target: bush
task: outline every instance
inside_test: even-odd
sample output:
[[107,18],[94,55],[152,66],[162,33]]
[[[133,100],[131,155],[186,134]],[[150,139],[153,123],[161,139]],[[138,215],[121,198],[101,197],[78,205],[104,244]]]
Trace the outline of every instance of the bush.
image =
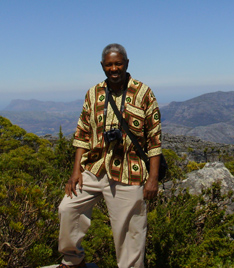
[[57,212],[57,208],[64,194],[64,186],[71,168],[65,161],[58,168],[57,155],[57,151],[53,150],[48,141],[41,139],[33,134],[28,134],[23,130],[0,117],[0,144],[4,146],[1,147],[0,160],[0,171],[1,169],[0,185],[0,267],[37,267],[47,263],[54,262],[60,255],[57,250],[59,225]]
[[152,268],[158,267],[163,268],[175,268],[179,267],[190,268],[196,267],[200,268],[213,267],[231,267],[232,260],[234,256],[234,232],[233,228],[234,224],[234,215],[226,215],[224,210],[220,209],[219,202],[225,198],[220,194],[220,185],[216,185],[205,193],[205,200],[202,195],[198,196],[193,196],[188,193],[180,193],[176,196],[172,195],[171,199],[165,201],[164,197],[160,196],[156,202],[150,206],[150,210],[148,214],[148,232],[146,250],[146,268]]
[[116,259],[115,250],[110,222],[106,207],[103,200],[93,209],[92,221],[91,226],[82,244],[85,250],[86,258],[86,262],[92,262],[97,263],[100,268],[109,267],[117,267]]
[[184,178],[185,173],[184,166],[185,168],[184,159],[180,157],[173,151],[169,149],[163,149],[163,153],[167,162],[168,166],[168,169],[166,175],[165,181],[172,180],[180,180]]
[[231,174],[234,176],[234,161],[229,161],[231,162],[226,162],[225,164],[226,168],[228,168]]
[[189,161],[188,165],[187,163],[186,172],[188,173],[193,171],[196,170],[202,169],[205,165],[207,163],[197,163],[194,161]]
[[[1,172],[0,187],[0,267],[37,267],[57,263],[62,256],[57,252],[59,227],[57,208],[64,194],[64,186],[70,175],[73,165],[75,151],[70,141],[65,139],[60,128],[58,144],[54,149],[48,141],[40,139],[36,135],[27,133],[22,129],[11,124],[9,120],[0,117],[0,168]],[[146,244],[146,258],[145,262],[146,268],[173,268],[182,267],[186,268],[201,267],[234,267],[232,260],[234,256],[234,224],[233,215],[227,215],[219,206],[219,202],[225,199],[220,192],[220,185],[215,185],[205,193],[205,197],[201,196],[192,196],[185,191],[175,195],[176,184],[171,191],[171,198],[167,198],[161,194],[155,202],[148,202],[148,232]],[[87,261],[97,263],[100,268],[116,267],[116,259],[111,227],[106,207],[103,201],[94,208],[92,224],[83,242]],[[183,179],[186,169],[185,159],[180,158],[172,150],[163,150],[169,168],[166,179],[174,181]],[[233,158],[225,164],[233,173]],[[193,169],[197,167],[197,163],[189,163],[188,168]]]

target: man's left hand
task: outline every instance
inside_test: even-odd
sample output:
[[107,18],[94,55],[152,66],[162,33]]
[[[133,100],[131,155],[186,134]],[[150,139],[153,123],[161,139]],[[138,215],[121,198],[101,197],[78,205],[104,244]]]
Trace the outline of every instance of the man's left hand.
[[156,197],[158,192],[158,179],[153,177],[149,177],[147,181],[144,186],[143,195],[144,193],[144,199],[148,199],[146,200],[152,199]]
[[158,179],[160,160],[161,155],[155,155],[157,156],[150,157],[150,168],[149,177],[147,181],[144,186],[144,199],[152,199],[156,197],[158,192]]

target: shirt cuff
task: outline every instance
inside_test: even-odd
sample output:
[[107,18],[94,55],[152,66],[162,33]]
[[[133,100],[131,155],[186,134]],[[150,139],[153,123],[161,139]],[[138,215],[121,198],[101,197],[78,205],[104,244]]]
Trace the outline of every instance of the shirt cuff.
[[151,157],[162,154],[162,148],[160,147],[158,148],[156,148],[148,151],[148,157]]
[[74,139],[73,142],[73,146],[76,147],[87,149],[88,149],[89,151],[90,147],[89,143],[84,142]]

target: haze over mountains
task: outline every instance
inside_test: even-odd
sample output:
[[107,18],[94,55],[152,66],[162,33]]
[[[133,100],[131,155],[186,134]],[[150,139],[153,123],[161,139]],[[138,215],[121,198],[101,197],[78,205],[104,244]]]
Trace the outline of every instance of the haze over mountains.
[[18,99],[16,100],[12,100],[11,102],[4,110],[0,111],[1,115],[11,120],[12,123],[18,125],[23,128],[28,132],[32,132],[40,136],[47,134],[57,135],[59,132],[60,126],[62,126],[62,130],[64,135],[68,135],[74,133],[78,119],[82,110],[83,100],[78,100],[71,102],[64,102],[40,101],[32,99],[33,100],[22,100]]
[[63,102],[43,101],[36,100],[34,99],[30,100],[26,100],[16,99],[17,100],[12,100],[11,103],[2,111],[12,111],[16,112],[17,111],[21,112],[26,111],[30,111],[43,112],[41,111],[50,112],[56,112],[61,113],[65,112],[67,113],[81,111],[81,109],[83,104],[83,100],[78,100],[71,102]]
[[[203,140],[229,144],[234,144],[234,91],[226,92],[219,91],[202,95],[183,102],[172,102],[165,106],[161,106],[162,122],[163,132],[175,135],[180,135],[195,136],[199,137]],[[44,102],[36,100],[13,100],[4,110],[0,111],[1,115],[11,120],[12,124],[17,124],[28,132],[32,132],[38,135],[50,134],[55,135],[59,132],[59,128],[61,124],[64,135],[68,135],[74,133],[78,118],[82,109],[83,100],[78,100],[71,102]]]

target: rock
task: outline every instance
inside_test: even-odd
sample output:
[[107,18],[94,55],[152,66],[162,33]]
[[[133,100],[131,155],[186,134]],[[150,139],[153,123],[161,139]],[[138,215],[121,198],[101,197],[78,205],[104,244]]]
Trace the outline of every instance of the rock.
[[178,156],[182,157],[186,157],[187,161],[194,161],[198,163],[222,161],[227,157],[232,157],[234,154],[234,145],[230,144],[222,144],[213,142],[205,141],[197,137],[189,136],[181,136],[183,135],[178,136],[172,135],[165,133],[163,133],[162,138],[162,145],[163,149],[170,149],[175,152]]
[[202,193],[202,190],[211,187],[213,183],[220,181],[221,183],[221,193],[224,194],[228,193],[230,190],[234,190],[234,177],[224,165],[222,162],[214,162],[212,163],[207,163],[202,169],[198,170],[192,172],[187,174],[186,179],[181,182],[181,186],[184,188],[189,188],[189,190],[190,194],[194,194],[197,195]]
[[232,201],[233,197],[234,189],[234,177],[224,165],[222,162],[213,162],[211,163],[207,163],[202,169],[191,172],[186,175],[186,179],[179,182],[175,186],[171,181],[165,182],[164,186],[165,188],[165,192],[166,197],[170,192],[170,188],[175,187],[176,189],[175,194],[178,194],[180,190],[188,189],[189,193],[193,195],[198,195],[202,193],[204,189],[211,188],[213,183],[220,182],[221,184],[221,194],[227,194],[231,191],[233,192],[231,197],[226,200],[225,203],[227,213],[234,213],[234,205]]
[[225,208],[227,213],[230,214],[234,213],[233,195],[234,191],[234,177],[224,165],[223,163],[219,162],[214,162],[212,163],[207,163],[204,167],[203,169],[191,172],[192,173],[187,174],[187,179],[183,181],[181,185],[185,188],[188,187],[191,194],[197,194],[202,193],[202,189],[206,189],[211,187],[213,183],[218,182],[222,183],[221,184],[221,194],[227,194],[231,191],[232,191],[232,195],[225,200],[225,202],[220,202],[219,204],[221,208]]

